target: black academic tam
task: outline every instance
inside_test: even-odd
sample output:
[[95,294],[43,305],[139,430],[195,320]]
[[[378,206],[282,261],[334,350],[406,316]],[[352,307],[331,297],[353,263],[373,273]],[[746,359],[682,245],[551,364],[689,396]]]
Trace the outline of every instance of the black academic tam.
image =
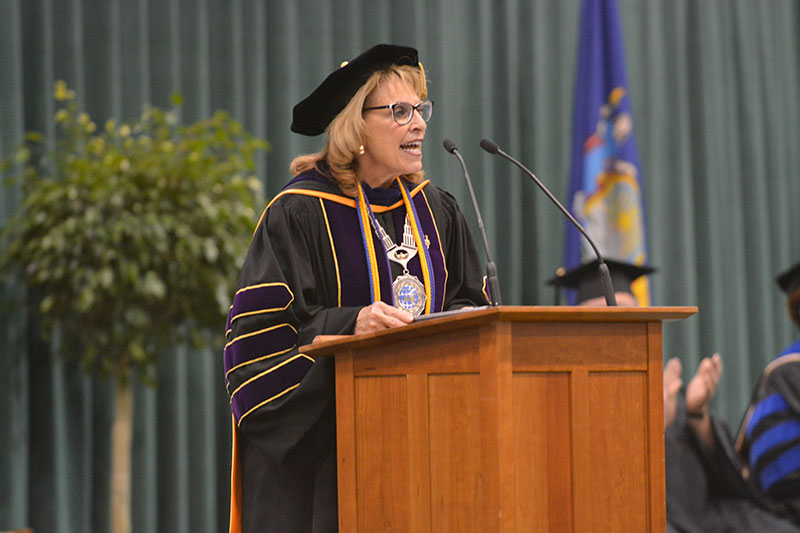
[[395,66],[407,65],[415,67],[419,66],[418,53],[416,49],[410,47],[386,44],[379,44],[367,50],[349,62],[343,62],[341,67],[329,74],[321,84],[307,97],[294,107],[291,131],[304,135],[311,136],[322,134],[333,119],[343,110],[350,100],[373,73]]

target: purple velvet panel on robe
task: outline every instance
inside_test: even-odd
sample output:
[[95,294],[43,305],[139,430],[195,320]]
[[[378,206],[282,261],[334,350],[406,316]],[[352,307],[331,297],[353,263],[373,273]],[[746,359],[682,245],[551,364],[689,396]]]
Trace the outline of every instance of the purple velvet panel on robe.
[[[324,203],[336,252],[341,288],[342,306],[353,306],[370,305],[369,284],[364,282],[370,278],[366,256],[356,209],[336,202],[325,200]],[[377,236],[373,233],[373,242],[379,271],[381,300],[391,305],[391,283],[385,257],[385,253]]]
[[273,368],[257,376],[252,380],[241,386],[238,390],[234,391],[231,401],[231,406],[237,424],[243,415],[258,405],[270,400],[274,396],[298,384],[314,364],[313,360],[299,354],[297,357],[279,366]]
[[290,325],[284,324],[260,333],[245,337],[242,337],[227,345],[224,350],[224,364],[226,375],[233,368],[245,362],[262,357],[282,353],[291,349],[295,346],[297,339],[297,333]]
[[293,298],[287,286],[283,284],[271,284],[263,286],[258,286],[238,291],[234,298],[233,304],[228,316],[228,323],[225,331],[230,330],[230,325],[234,318],[241,314],[251,313],[260,311],[275,310],[279,310],[287,308]]

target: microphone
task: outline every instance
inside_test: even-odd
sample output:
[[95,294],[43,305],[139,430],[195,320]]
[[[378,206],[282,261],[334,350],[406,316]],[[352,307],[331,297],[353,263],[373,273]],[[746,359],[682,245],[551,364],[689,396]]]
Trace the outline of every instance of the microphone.
[[456,156],[461,165],[476,216],[478,225],[483,242],[487,259],[486,271],[487,273],[487,283],[492,306],[497,306],[501,305],[501,296],[499,283],[495,263],[492,261],[487,237],[481,215],[466,165],[454,142],[449,139],[444,139],[443,144],[446,151]]
[[497,144],[487,139],[482,139],[479,143],[482,149],[493,155],[499,155],[512,162],[530,176],[533,180],[555,205],[559,208],[590,244],[596,255],[598,260],[598,269],[600,281],[605,295],[605,299],[608,306],[617,306],[615,295],[608,267],[604,261],[597,247],[581,225],[532,172],[518,161],[500,149]]

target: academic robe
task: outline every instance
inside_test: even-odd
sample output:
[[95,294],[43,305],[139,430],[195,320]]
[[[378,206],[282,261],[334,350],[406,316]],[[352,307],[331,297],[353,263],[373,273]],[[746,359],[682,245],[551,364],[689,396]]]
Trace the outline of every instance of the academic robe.
[[800,338],[787,348],[765,368],[753,393],[753,397],[742,424],[737,441],[737,449],[748,467],[750,480],[767,499],[790,515],[796,524],[800,524]]
[[[315,359],[298,352],[298,347],[311,343],[318,334],[352,334],[359,311],[376,297],[391,304],[392,280],[401,272],[386,259],[383,245],[372,227],[360,217],[357,201],[343,194],[332,180],[315,170],[297,175],[269,205],[256,229],[242,272],[226,327],[225,374],[234,419],[234,462],[232,476],[231,531],[256,532],[324,532],[337,530],[336,448],[333,359]],[[453,196],[426,181],[419,185],[406,184],[411,203],[404,204],[401,188],[396,181],[390,190],[363,187],[377,219],[396,243],[402,237],[405,217],[410,214],[426,249],[408,263],[409,272],[425,282],[428,303],[426,313],[488,303],[480,261],[468,228]]]
[[665,448],[667,531],[685,533],[747,533],[758,532],[783,533],[799,533],[800,528],[760,494],[756,488],[742,476],[742,464],[734,448],[730,432],[724,422],[711,415],[715,446],[715,450],[710,450],[699,439],[689,424],[683,391],[679,397],[675,420],[665,431]]

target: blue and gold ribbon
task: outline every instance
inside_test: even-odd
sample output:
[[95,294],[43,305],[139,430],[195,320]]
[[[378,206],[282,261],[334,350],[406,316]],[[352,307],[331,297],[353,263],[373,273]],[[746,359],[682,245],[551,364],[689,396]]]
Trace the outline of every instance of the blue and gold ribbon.
[[371,302],[374,303],[381,300],[379,271],[374,249],[374,245],[370,223],[370,217],[371,213],[368,201],[359,182],[357,185],[357,199],[358,215],[362,236],[362,240],[364,247],[368,265],[368,270],[370,274],[370,286]]
[[398,176],[397,180],[399,184],[408,217],[412,230],[417,248],[421,266],[426,295],[426,300],[424,314],[428,314],[432,313],[433,297],[435,293],[435,276],[432,268],[432,264],[428,249],[425,243],[421,228],[422,226],[409,192],[404,182]]

